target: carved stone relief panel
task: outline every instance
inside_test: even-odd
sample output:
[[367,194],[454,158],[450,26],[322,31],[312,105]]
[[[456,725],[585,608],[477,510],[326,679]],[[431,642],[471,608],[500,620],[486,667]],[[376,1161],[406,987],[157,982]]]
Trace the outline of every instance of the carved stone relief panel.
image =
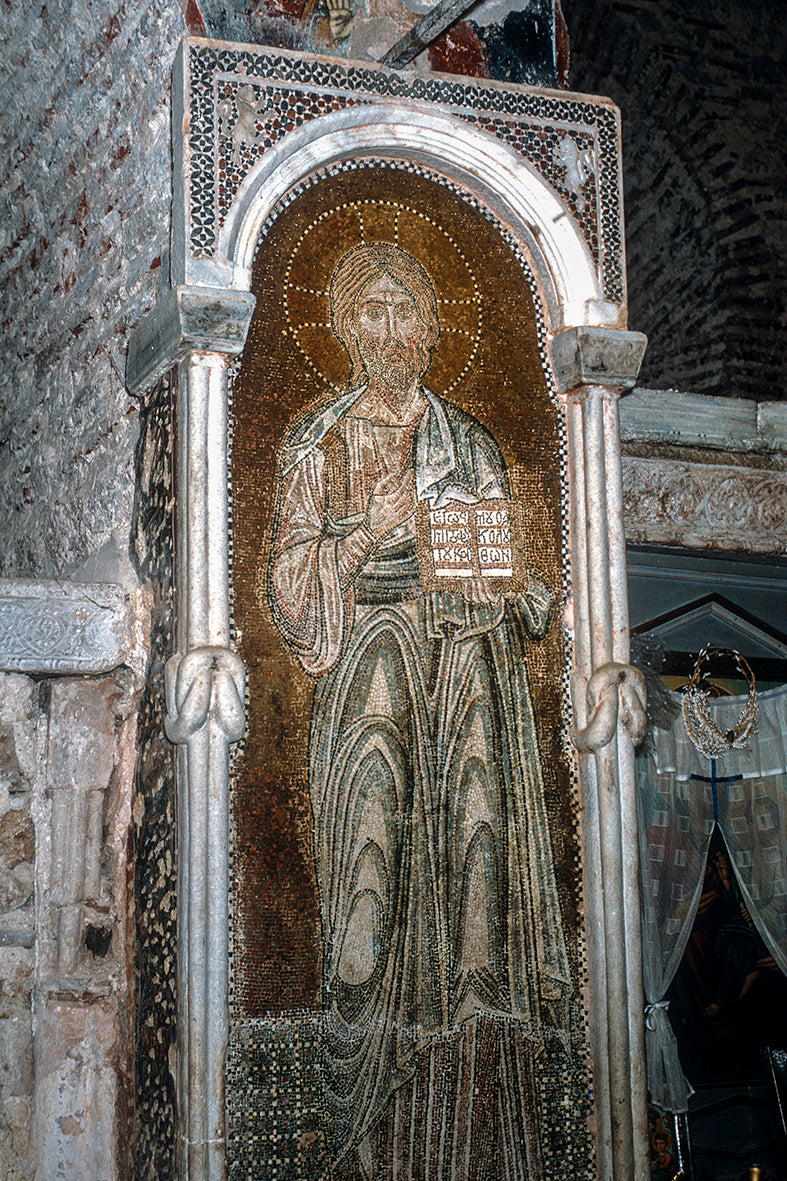
[[628,542],[758,554],[784,554],[787,550],[787,412],[783,403],[770,403],[683,393],[673,390],[636,389],[622,400],[620,413],[623,455],[626,532]]
[[757,553],[783,553],[787,551],[787,473],[777,470],[764,470],[741,465],[681,462],[673,459],[625,457],[623,462],[626,532],[629,542]]
[[0,581],[0,668],[25,672],[93,673],[112,669],[128,659],[131,647],[131,617],[126,596],[120,588],[110,584],[81,584],[16,579]]

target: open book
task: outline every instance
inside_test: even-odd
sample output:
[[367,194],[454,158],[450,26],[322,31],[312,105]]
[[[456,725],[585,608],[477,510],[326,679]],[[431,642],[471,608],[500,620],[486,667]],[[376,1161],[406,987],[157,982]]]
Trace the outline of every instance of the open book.
[[448,590],[457,588],[457,580],[480,578],[504,582],[499,589],[513,589],[525,579],[524,515],[521,503],[502,499],[484,501],[471,505],[453,501],[438,509],[424,502],[419,503],[417,510],[418,553],[422,584],[426,590]]

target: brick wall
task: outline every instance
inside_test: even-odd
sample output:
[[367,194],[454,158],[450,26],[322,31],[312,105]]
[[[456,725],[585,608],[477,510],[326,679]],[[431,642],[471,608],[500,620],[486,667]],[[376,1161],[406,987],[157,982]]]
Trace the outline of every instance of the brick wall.
[[86,557],[111,540],[125,554],[133,494],[133,450],[138,420],[123,383],[127,331],[152,302],[167,238],[171,186],[169,105],[170,63],[186,25],[176,0],[138,4],[104,0],[76,4],[51,0],[45,5],[4,5],[0,116],[0,316],[4,341],[0,370],[0,575],[63,575],[76,570]]
[[784,112],[787,107],[787,25],[770,0],[642,0],[562,0],[571,39],[571,88],[610,95],[621,108],[631,328],[648,333],[649,345],[639,382],[645,387],[674,387],[693,392],[765,400],[784,398],[784,355],[787,348],[787,156],[784,151]]

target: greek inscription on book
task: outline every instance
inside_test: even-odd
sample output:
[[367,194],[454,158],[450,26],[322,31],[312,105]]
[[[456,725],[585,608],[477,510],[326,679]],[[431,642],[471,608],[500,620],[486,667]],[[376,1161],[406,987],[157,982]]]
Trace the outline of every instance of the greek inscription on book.
[[454,501],[437,508],[421,502],[418,507],[417,526],[419,561],[424,589],[452,589],[457,580],[476,578],[504,580],[508,585],[519,581],[524,571],[523,511],[519,503],[501,499],[483,501],[472,505]]

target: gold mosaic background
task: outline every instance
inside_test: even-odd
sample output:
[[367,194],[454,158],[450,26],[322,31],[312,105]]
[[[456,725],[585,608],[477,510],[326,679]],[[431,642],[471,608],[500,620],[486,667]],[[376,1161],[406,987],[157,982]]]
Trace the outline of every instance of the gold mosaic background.
[[239,1018],[320,1008],[320,924],[312,863],[306,751],[313,682],[302,671],[275,630],[265,600],[265,580],[275,492],[276,455],[291,423],[310,407],[345,389],[350,364],[328,326],[327,284],[338,257],[360,241],[393,241],[418,257],[434,279],[443,330],[424,382],[474,415],[491,430],[505,455],[515,496],[527,506],[527,564],[545,577],[558,593],[558,609],[547,641],[528,646],[529,675],[538,724],[556,869],[573,976],[581,997],[583,977],[579,859],[571,769],[561,730],[565,656],[561,619],[562,579],[558,412],[551,401],[539,354],[536,311],[521,263],[494,223],[448,184],[409,168],[382,164],[328,174],[296,196],[277,218],[261,243],[252,279],[257,305],[234,389],[232,466],[234,615],[239,650],[248,668],[250,709],[246,744],[237,761],[233,798],[234,833],[232,890],[234,1013]]

